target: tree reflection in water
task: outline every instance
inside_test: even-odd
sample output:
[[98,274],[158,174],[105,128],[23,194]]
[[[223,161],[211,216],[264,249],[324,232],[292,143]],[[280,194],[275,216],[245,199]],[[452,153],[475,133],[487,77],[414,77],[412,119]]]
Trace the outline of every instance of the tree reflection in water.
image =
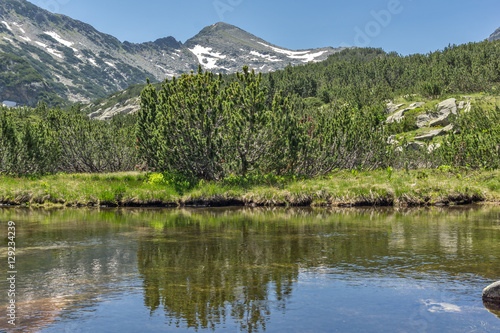
[[[229,317],[240,325],[241,331],[252,332],[264,330],[272,308],[284,310],[288,299],[292,292],[292,284],[297,280],[299,272],[297,251],[298,247],[297,231],[282,225],[270,225],[264,228],[250,219],[238,218],[232,221],[228,218],[222,220],[218,217],[207,217],[206,221],[199,221],[200,216],[190,217],[181,214],[168,221],[161,235],[140,240],[138,247],[138,260],[139,270],[144,279],[145,299],[146,306],[153,311],[162,306],[170,318],[175,318],[189,327],[215,329],[226,322]],[[288,237],[277,237],[283,231]]]

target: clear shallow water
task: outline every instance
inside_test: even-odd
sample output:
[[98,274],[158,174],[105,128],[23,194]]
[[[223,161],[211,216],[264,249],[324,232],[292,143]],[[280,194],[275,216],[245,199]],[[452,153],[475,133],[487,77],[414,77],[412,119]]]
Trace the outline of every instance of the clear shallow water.
[[[412,332],[500,332],[500,314],[489,313],[481,301],[481,289],[500,278],[500,208],[463,207],[448,209],[395,210],[391,209],[339,210],[288,209],[124,210],[34,210],[8,209],[0,210],[0,223],[6,235],[6,221],[16,221],[17,268],[18,272],[16,284],[18,311],[17,331],[52,332]],[[5,240],[0,252],[2,270],[6,276],[7,244]],[[0,305],[7,304],[6,292],[1,292]],[[1,311],[0,328],[8,327]],[[0,281],[0,291],[8,288],[3,277]]]

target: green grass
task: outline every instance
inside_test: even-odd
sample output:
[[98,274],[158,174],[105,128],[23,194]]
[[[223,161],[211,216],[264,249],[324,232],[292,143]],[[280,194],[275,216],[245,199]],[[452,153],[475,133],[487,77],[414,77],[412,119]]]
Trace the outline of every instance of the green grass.
[[0,202],[4,204],[37,206],[41,205],[88,206],[98,205],[115,206],[192,206],[200,205],[223,206],[239,204],[263,206],[336,206],[376,205],[381,206],[414,206],[460,204],[476,202],[500,202],[500,171],[472,171],[463,169],[441,168],[441,170],[412,170],[408,171],[380,170],[366,172],[348,171],[338,171],[325,176],[312,179],[294,180],[287,180],[283,182],[245,185],[210,182],[203,182],[189,189],[183,189],[180,194],[173,185],[150,182],[147,173],[129,172],[106,174],[60,174],[35,177],[20,177],[0,175]]

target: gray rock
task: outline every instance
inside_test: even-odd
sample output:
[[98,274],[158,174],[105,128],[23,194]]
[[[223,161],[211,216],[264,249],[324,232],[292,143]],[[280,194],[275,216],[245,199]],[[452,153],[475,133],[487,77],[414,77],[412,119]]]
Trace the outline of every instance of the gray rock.
[[391,114],[397,111],[397,110],[405,105],[403,102],[403,104],[399,104],[397,105],[392,102],[391,102],[387,104],[386,108],[386,112],[387,114]]
[[465,107],[464,112],[469,112],[471,109],[471,101],[468,101],[466,106]]
[[443,116],[433,120],[429,122],[428,126],[431,127],[444,126],[448,126],[450,123],[449,119],[449,115],[445,116]]
[[455,98],[451,98],[442,102],[437,105],[437,114],[434,114],[430,117],[435,118],[428,123],[429,127],[442,126],[444,127],[450,124],[449,118],[451,114],[457,114],[457,107]]
[[420,150],[425,148],[426,146],[426,144],[422,142],[415,141],[413,142],[409,142],[407,146],[407,149],[414,150]]
[[437,110],[439,114],[446,114],[450,112],[456,114],[457,110],[456,100],[455,98],[451,98],[442,102],[437,105]]
[[390,144],[395,144],[399,143],[396,139],[396,135],[392,135],[388,138],[387,143]]
[[400,122],[404,117],[405,113],[406,113],[411,110],[413,110],[416,108],[414,107],[410,107],[399,111],[388,117],[386,121],[387,123]]
[[488,39],[488,41],[494,41],[500,39],[500,28],[499,28],[491,35],[490,36]]
[[431,121],[431,117],[427,114],[423,114],[418,116],[417,117],[416,124],[418,128],[426,127],[429,121]]
[[451,132],[454,128],[452,124],[451,124],[447,126],[442,129],[442,131],[446,133]]
[[415,140],[423,140],[425,141],[430,140],[437,136],[442,135],[444,131],[443,129],[436,129],[438,130],[433,130],[425,134],[415,137]]
[[483,300],[496,301],[500,303],[500,281],[498,281],[485,288],[482,295]]
[[412,104],[411,103],[410,107],[417,107],[415,108],[422,106],[426,104],[423,102],[417,102]]
[[434,150],[439,148],[442,145],[438,143],[435,144],[430,144],[427,148],[428,153],[430,153],[434,151]]

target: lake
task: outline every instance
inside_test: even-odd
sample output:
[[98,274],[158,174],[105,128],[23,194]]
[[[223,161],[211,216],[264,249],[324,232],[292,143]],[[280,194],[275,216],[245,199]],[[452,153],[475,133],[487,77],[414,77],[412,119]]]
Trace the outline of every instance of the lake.
[[15,208],[0,209],[2,235],[7,235],[7,221],[16,223],[16,309],[18,318],[14,329],[7,323],[5,310],[7,303],[7,240],[5,236],[0,253],[1,266],[0,327],[11,332],[380,332],[500,332],[500,312],[486,309],[481,299],[482,288],[500,279],[500,207],[463,206],[465,207],[414,209],[303,209],[279,208],[167,209],[71,209],[35,210]]

